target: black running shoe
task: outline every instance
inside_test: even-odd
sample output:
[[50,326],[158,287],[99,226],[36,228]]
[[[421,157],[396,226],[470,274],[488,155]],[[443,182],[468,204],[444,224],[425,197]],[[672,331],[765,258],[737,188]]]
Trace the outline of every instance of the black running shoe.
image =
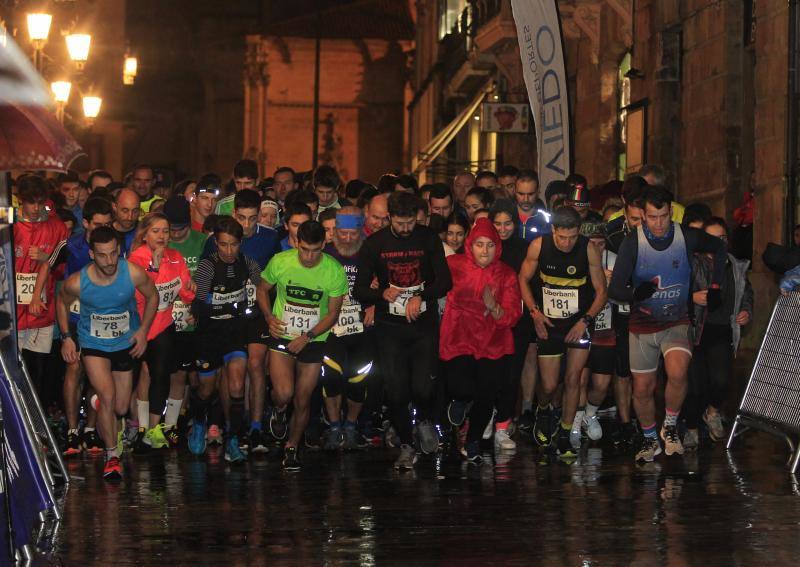
[[572,460],[577,457],[577,453],[572,444],[570,438],[570,431],[559,426],[559,430],[556,436],[556,445],[558,456],[563,460]]
[[552,414],[552,410],[548,408],[544,409],[537,407],[535,417],[535,422],[533,432],[533,436],[535,443],[541,447],[545,447],[550,446],[552,429],[551,430]]
[[82,445],[80,437],[77,432],[68,432],[67,436],[66,445],[62,454],[66,456],[71,456],[80,454],[82,450]]
[[255,429],[250,432],[249,437],[249,442],[250,452],[255,453],[267,453],[269,449],[268,448],[266,440],[262,430],[255,430]]
[[480,464],[482,461],[482,456],[480,450],[480,441],[472,441],[465,444],[466,459],[469,463],[476,464]]
[[96,430],[85,431],[85,429],[81,438],[83,449],[93,454],[98,454],[104,451],[104,447],[102,442],[98,435]]
[[288,428],[287,425],[287,421],[286,410],[280,411],[274,409],[270,417],[269,424],[270,432],[275,439],[282,440],[286,437]]
[[150,445],[145,442],[146,436],[146,430],[140,427],[137,432],[134,438],[132,445],[133,453],[136,454],[147,454],[151,449]]
[[522,431],[527,433],[532,432],[534,425],[535,418],[534,414],[530,411],[525,411],[519,418],[517,424],[518,428]]
[[298,457],[298,453],[297,448],[293,447],[286,447],[284,453],[284,458],[282,464],[284,470],[289,471],[298,471],[302,468]]
[[173,426],[168,428],[165,428],[163,432],[165,437],[169,443],[170,448],[176,448],[180,445],[181,441],[181,435],[177,426]]

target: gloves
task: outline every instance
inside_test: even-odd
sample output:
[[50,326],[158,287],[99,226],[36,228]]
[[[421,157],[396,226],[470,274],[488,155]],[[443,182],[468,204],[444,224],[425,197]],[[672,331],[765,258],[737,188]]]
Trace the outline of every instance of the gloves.
[[651,281],[646,281],[648,282],[644,282],[635,288],[634,293],[634,301],[639,302],[649,299],[654,293],[657,289],[657,285]]
[[709,288],[707,291],[707,308],[709,312],[713,312],[720,308],[722,304],[722,300],[721,289],[718,287],[714,288]]

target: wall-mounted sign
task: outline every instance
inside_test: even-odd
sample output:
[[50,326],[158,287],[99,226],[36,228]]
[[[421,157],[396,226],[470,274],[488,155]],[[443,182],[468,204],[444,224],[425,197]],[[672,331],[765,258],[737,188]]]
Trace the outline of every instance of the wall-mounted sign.
[[526,133],[529,131],[530,117],[530,109],[528,103],[483,103],[481,110],[481,131],[488,132]]

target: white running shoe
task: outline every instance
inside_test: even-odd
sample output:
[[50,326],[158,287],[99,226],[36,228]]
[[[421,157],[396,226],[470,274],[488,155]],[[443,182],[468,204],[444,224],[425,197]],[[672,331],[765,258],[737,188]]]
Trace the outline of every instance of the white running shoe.
[[584,416],[582,422],[588,436],[590,440],[596,441],[602,438],[603,432],[598,416],[596,414],[592,416]]
[[512,439],[510,437],[507,429],[499,429],[495,431],[494,441],[495,451],[508,451],[516,449],[516,442]]

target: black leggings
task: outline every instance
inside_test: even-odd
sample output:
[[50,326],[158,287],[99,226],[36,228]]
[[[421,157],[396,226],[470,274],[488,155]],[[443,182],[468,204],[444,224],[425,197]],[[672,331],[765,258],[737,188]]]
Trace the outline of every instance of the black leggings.
[[175,329],[174,324],[148,342],[144,358],[148,366],[150,381],[148,392],[150,414],[159,415],[163,413],[170,388],[170,381],[171,375],[176,369]]
[[699,345],[695,347],[689,369],[689,386],[682,413],[688,427],[693,429],[698,427],[702,413],[708,405],[719,409],[726,396],[728,383],[732,374],[733,362],[732,331],[729,325],[708,325],[704,327]]
[[386,401],[390,411],[391,419],[403,444],[413,444],[410,405],[412,400],[417,411],[417,421],[429,420],[431,416],[432,395],[434,391],[433,366],[436,341],[435,336],[436,328],[434,319],[426,318],[410,324],[377,324],[376,333],[378,340],[380,361],[386,394]]
[[[497,422],[503,422],[513,417],[515,412],[520,389],[521,377],[531,339],[536,335],[532,325],[527,321],[523,321],[513,328],[514,346],[515,351],[507,365],[508,370],[506,383],[502,384],[497,406]],[[522,316],[530,318],[527,309]]]
[[496,360],[482,358],[476,359],[470,356],[460,356],[446,362],[447,387],[451,398],[464,402],[473,402],[469,415],[469,428],[466,441],[479,441],[486,427],[490,420],[495,403],[502,390],[509,372],[508,368],[511,363],[511,356],[505,356]]

